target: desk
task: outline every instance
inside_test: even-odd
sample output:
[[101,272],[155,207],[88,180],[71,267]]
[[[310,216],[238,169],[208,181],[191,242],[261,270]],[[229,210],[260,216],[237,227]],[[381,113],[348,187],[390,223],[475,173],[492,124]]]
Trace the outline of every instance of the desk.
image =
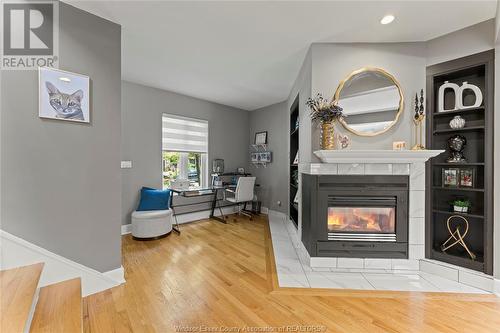
[[[222,223],[226,223],[224,214],[220,205],[220,201],[223,201],[223,199],[218,199],[219,191],[223,191],[227,188],[235,188],[235,185],[229,185],[227,186],[212,186],[196,188],[191,188],[183,190],[175,189],[169,189],[174,193],[188,198],[191,197],[198,197],[202,196],[213,195],[213,198],[211,206],[211,210],[209,218],[214,219]],[[171,196],[170,204],[176,222],[176,226],[173,231],[180,233],[179,227],[175,211],[175,206],[173,206],[173,196]],[[216,207],[218,208],[223,218],[214,215]]]

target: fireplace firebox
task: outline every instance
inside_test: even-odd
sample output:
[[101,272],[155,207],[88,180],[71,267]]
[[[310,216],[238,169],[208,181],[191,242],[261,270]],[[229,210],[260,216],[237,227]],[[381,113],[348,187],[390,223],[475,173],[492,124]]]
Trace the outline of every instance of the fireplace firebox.
[[310,255],[316,257],[326,256],[331,257],[383,258],[408,258],[408,176],[383,176],[379,175],[369,176],[321,176],[302,174],[303,195],[302,224],[302,240]]

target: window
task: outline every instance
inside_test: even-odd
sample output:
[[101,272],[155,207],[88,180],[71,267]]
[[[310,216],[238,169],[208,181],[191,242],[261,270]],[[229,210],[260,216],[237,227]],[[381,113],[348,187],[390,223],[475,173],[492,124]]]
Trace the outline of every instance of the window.
[[163,114],[162,119],[162,156],[163,188],[170,187],[172,181],[179,179],[189,180],[191,186],[208,186],[208,121]]

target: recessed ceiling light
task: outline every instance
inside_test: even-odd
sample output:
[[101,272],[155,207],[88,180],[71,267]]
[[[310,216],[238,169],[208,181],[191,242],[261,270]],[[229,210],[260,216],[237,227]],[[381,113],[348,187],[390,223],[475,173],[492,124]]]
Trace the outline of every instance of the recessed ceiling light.
[[395,16],[391,15],[387,15],[385,16],[381,19],[380,23],[384,25],[389,24],[393,22],[395,18]]
[[66,77],[60,77],[59,80],[66,82],[71,82],[71,79],[70,79]]

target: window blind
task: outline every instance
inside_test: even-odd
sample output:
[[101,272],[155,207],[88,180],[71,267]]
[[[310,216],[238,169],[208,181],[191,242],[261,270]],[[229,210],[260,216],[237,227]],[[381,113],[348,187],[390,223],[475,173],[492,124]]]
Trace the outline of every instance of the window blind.
[[162,119],[162,149],[168,151],[190,152],[207,153],[208,151],[208,121],[163,114]]

